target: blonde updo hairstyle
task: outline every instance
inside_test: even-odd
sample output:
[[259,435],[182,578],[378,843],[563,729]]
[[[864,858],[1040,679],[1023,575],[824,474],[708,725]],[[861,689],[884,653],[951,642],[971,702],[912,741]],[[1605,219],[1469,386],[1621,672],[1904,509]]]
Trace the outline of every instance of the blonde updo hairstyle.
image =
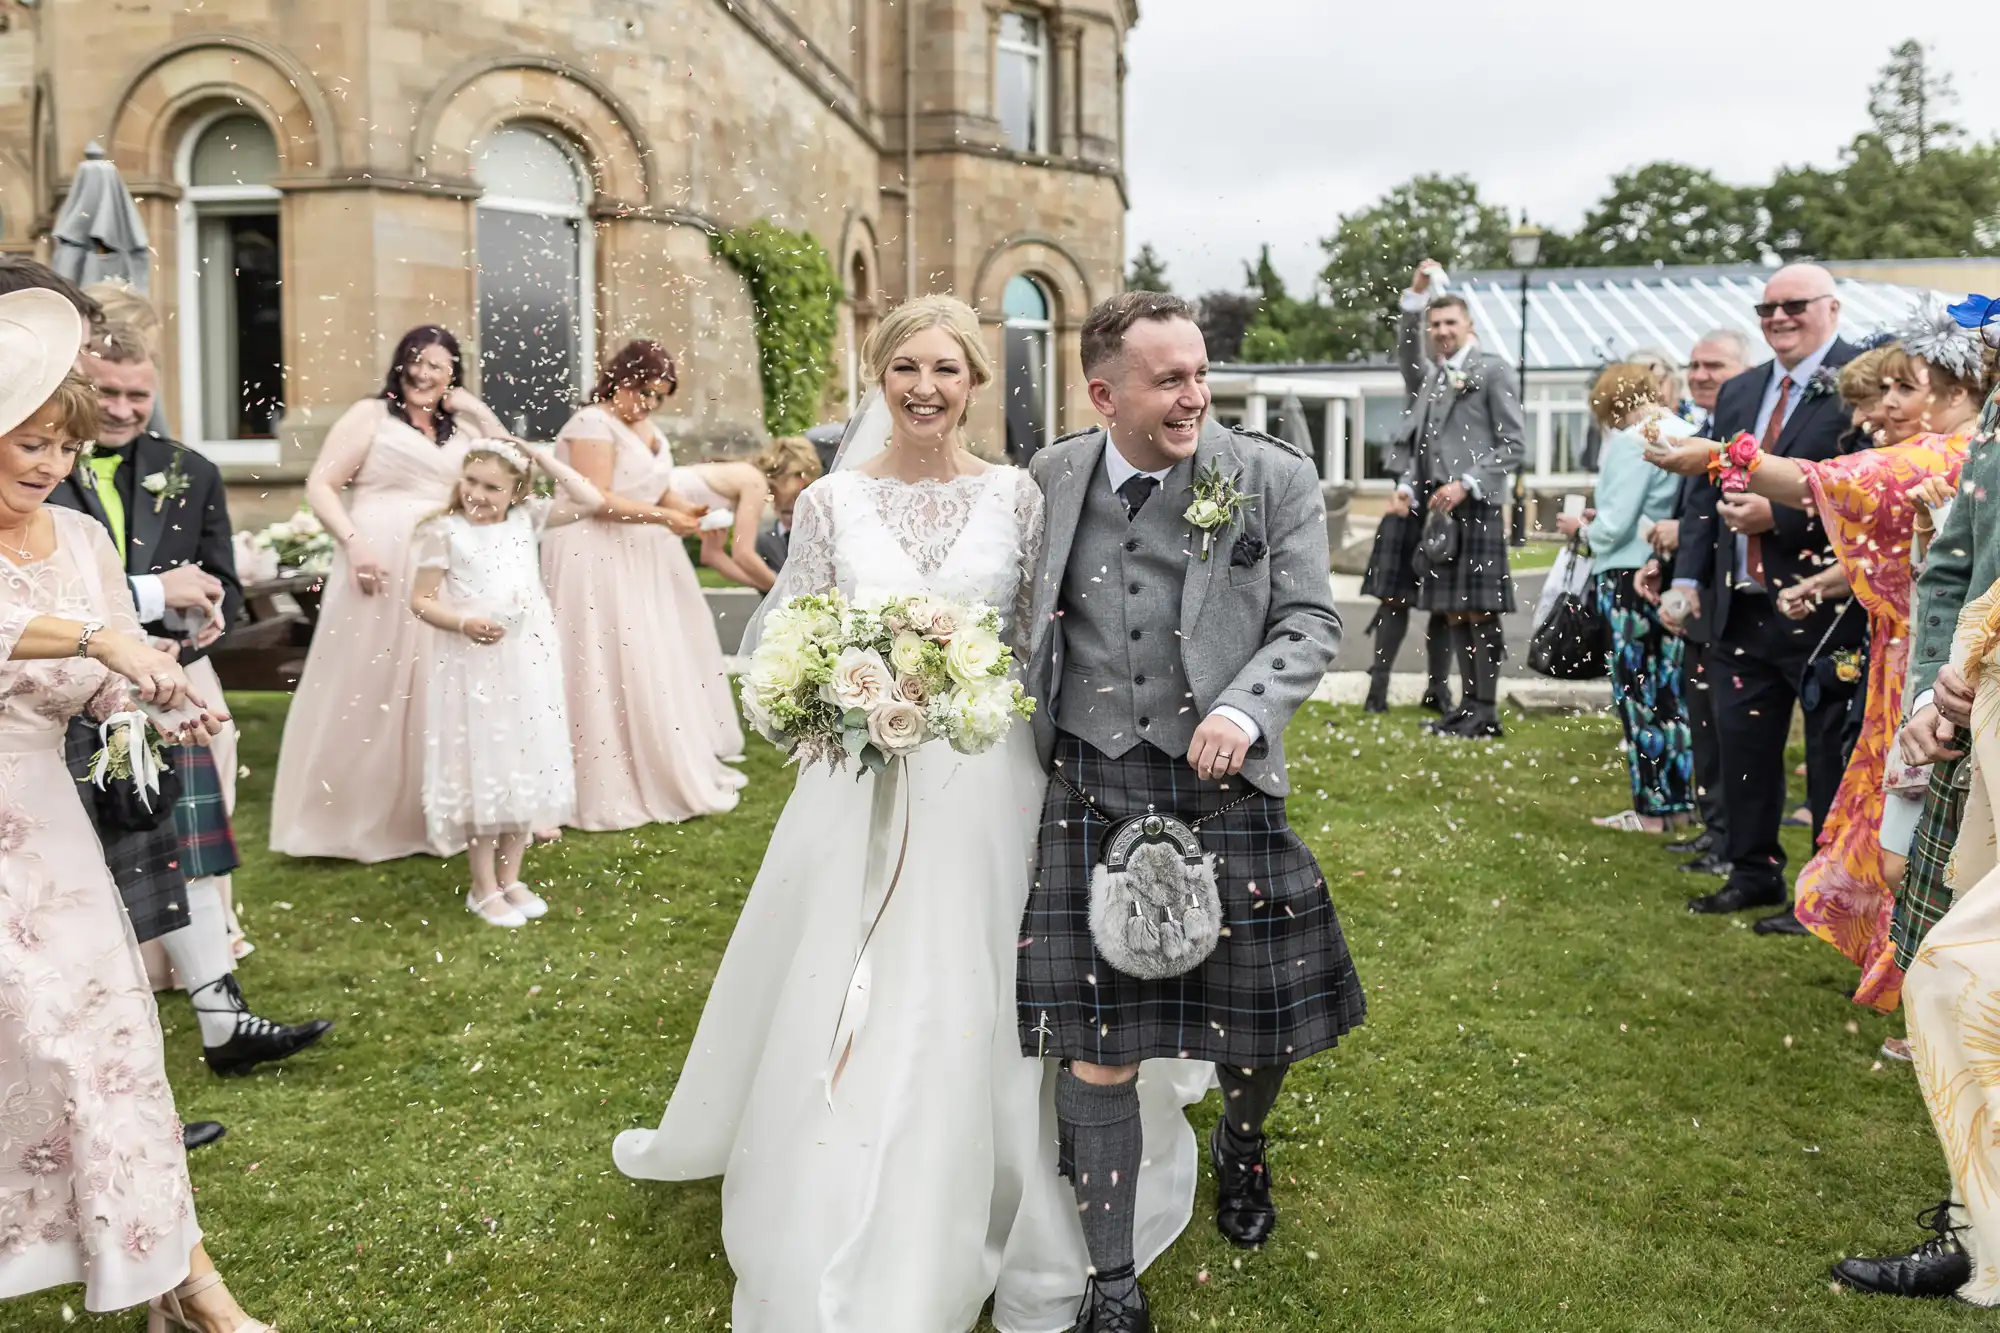
[[1644,406],[1661,404],[1660,391],[1653,364],[1641,362],[1619,362],[1606,367],[1595,382],[1591,391],[1589,402],[1593,416],[1601,428],[1608,431],[1622,428],[1635,412]]
[[[936,294],[915,298],[892,309],[871,331],[863,348],[862,365],[866,382],[879,388],[895,353],[911,338],[932,328],[942,328],[960,344],[974,391],[993,382],[994,367],[985,347],[978,316],[968,305],[954,297]],[[971,408],[968,400],[968,411],[958,424],[963,428]]]

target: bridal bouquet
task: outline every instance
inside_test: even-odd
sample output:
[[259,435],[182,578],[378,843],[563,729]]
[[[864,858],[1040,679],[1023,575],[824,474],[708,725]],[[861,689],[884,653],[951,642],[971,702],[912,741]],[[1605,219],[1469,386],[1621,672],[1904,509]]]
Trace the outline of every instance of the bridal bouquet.
[[999,638],[1000,616],[994,608],[916,596],[852,605],[836,590],[822,595],[797,597],[768,615],[741,690],[746,715],[753,728],[804,766],[823,761],[836,769],[855,759],[865,772],[879,772],[932,739],[944,739],[960,753],[977,754],[995,746],[1015,720],[1032,717],[1035,704],[1009,676],[1013,653]]
[[271,524],[257,532],[250,539],[250,546],[257,551],[269,551],[275,554],[278,567],[284,569],[296,569],[307,574],[324,574],[331,568],[335,547],[333,539],[310,508],[302,506],[291,518]]

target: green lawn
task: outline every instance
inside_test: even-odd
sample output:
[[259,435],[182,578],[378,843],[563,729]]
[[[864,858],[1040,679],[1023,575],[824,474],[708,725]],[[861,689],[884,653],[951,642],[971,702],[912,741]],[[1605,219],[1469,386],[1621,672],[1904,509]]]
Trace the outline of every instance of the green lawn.
[[1517,573],[1544,571],[1552,567],[1564,546],[1562,542],[1531,540],[1526,545],[1509,547],[1510,570]]
[[[1746,921],[1693,918],[1681,909],[1692,883],[1647,838],[1593,831],[1584,818],[1624,802],[1611,725],[1602,719],[1518,721],[1506,743],[1482,750],[1420,739],[1412,712],[1380,719],[1314,706],[1294,725],[1295,821],[1321,856],[1371,998],[1371,1022],[1336,1053],[1299,1068],[1273,1123],[1282,1228],[1265,1252],[1239,1255],[1212,1231],[1206,1187],[1193,1228],[1147,1280],[1161,1330],[1284,1330],[1913,1330],[1969,1327],[1971,1312],[1833,1294],[1824,1269],[1845,1248],[1899,1247],[1913,1239],[1909,1216],[1945,1190],[1944,1169],[1906,1068],[1877,1066],[1876,1045],[1899,1027],[1843,1000],[1853,970],[1824,944],[1752,937]],[[461,906],[460,865],[415,861],[372,867],[277,861],[261,849],[282,697],[240,698],[249,776],[238,828],[250,860],[237,879],[258,950],[241,973],[255,1005],[275,1017],[327,1013],[341,1021],[322,1049],[253,1079],[220,1083],[204,1073],[185,1000],[164,1000],[171,1068],[184,1115],[225,1119],[231,1137],[192,1159],[210,1246],[248,1307],[288,1331],[720,1329],[728,1318],[730,1275],[720,1246],[717,1184],[637,1185],[611,1170],[611,1135],[657,1119],[789,779],[767,751],[753,754],[745,806],[719,821],[568,840],[532,861],[556,910],[514,936],[473,925]],[[5,1306],[0,1328],[63,1328],[58,1297]],[[131,1315],[69,1324],[92,1331],[137,1328]]]

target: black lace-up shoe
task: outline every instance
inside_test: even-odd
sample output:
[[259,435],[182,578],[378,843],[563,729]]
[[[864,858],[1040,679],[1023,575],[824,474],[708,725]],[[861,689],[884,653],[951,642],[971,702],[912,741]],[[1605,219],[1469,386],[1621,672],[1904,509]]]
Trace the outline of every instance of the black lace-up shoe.
[[[295,1026],[271,1022],[250,1012],[234,975],[228,975],[207,988],[195,1004],[197,1010],[234,1012],[236,1027],[229,1040],[218,1046],[204,1046],[204,1056],[212,1072],[219,1076],[239,1076],[249,1073],[259,1065],[286,1059],[316,1043],[334,1024],[329,1020],[317,1019]],[[219,991],[221,1003],[214,1003],[210,993]]]
[[1209,1147],[1218,1182],[1217,1226],[1223,1235],[1240,1248],[1252,1248],[1265,1243],[1274,1228],[1277,1216],[1264,1157],[1265,1138],[1261,1134],[1247,1150],[1226,1132],[1223,1122],[1219,1120],[1211,1133]]
[[1120,1269],[1094,1274],[1090,1278],[1072,1333],[1152,1333],[1153,1326],[1147,1301],[1137,1281],[1134,1266],[1128,1265]]
[[1848,1258],[1834,1265],[1831,1271],[1837,1281],[1863,1293],[1932,1299],[1952,1297],[1971,1277],[1971,1263],[1950,1221],[1950,1204],[1948,1200],[1917,1216],[1918,1223],[1936,1234],[1906,1254],[1882,1258]]

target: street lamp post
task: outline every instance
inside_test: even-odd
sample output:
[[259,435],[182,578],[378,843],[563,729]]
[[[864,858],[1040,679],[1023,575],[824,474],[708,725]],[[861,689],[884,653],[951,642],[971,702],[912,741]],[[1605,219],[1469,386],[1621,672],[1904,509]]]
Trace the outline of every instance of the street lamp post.
[[[1543,234],[1542,230],[1530,224],[1524,214],[1520,223],[1509,235],[1508,252],[1511,265],[1520,271],[1520,334],[1517,387],[1524,425],[1530,420],[1527,404],[1528,356],[1528,330],[1530,310],[1530,278],[1539,258]],[[1525,482],[1526,460],[1525,456],[1515,475],[1513,512],[1510,539],[1512,546],[1525,546],[1527,538],[1527,496]],[[1532,449],[1533,440],[1524,442]]]

